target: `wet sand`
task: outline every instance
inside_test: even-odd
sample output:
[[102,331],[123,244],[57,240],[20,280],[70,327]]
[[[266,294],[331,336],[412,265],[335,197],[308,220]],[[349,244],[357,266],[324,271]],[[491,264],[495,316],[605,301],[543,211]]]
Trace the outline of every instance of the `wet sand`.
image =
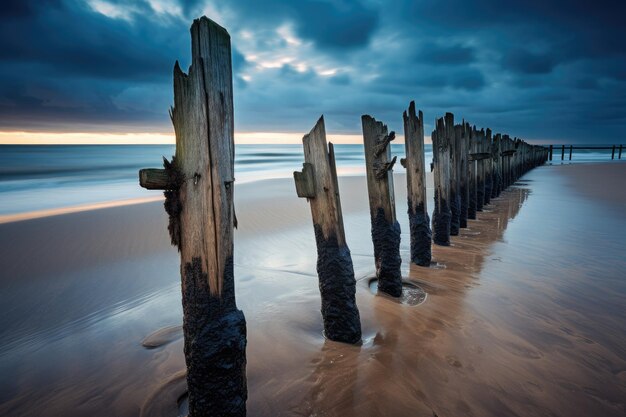
[[[626,164],[604,164],[591,170],[590,165],[548,166],[535,169],[485,209],[449,247],[434,247],[435,268],[409,266],[409,245],[404,176],[396,175],[397,214],[402,228],[403,276],[427,292],[426,301],[411,307],[371,293],[367,287],[374,271],[366,188],[363,176],[339,178],[346,233],[358,281],[357,300],[363,325],[363,345],[350,346],[323,340],[317,285],[315,245],[308,204],[297,197],[291,180],[271,180],[241,185],[236,188],[236,210],[240,225],[235,237],[235,268],[238,304],[246,315],[248,326],[248,415],[253,416],[622,416],[626,411],[626,264],[622,251],[626,245],[626,217],[618,213],[626,200],[623,187],[614,189],[610,199],[593,194],[612,178],[624,178]],[[0,306],[0,416],[150,416],[175,414],[174,400],[184,391],[181,321],[178,254],[169,244],[165,214],[159,202],[61,215],[0,225]],[[591,180],[585,169],[600,177]]]

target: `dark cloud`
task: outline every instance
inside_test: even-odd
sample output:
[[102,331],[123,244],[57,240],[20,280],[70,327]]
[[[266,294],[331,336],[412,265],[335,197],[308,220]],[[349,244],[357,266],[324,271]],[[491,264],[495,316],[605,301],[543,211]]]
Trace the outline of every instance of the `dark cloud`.
[[[626,128],[626,26],[620,22],[626,11],[623,1],[598,0],[591,4],[583,0],[508,1],[505,7],[497,0],[441,0],[434,2],[363,0],[240,0],[232,3],[213,0],[178,0],[181,14],[156,12],[147,0],[100,0],[118,8],[109,17],[92,9],[88,0],[7,0],[0,2],[0,128],[9,129],[98,129],[171,130],[167,110],[172,100],[171,74],[174,61],[179,60],[184,68],[190,64],[189,25],[200,13],[213,11],[233,37],[233,62],[237,130],[307,131],[318,115],[324,112],[329,130],[350,133],[360,132],[360,113],[369,113],[401,132],[401,112],[413,98],[425,112],[428,123],[448,110],[477,124],[522,137],[587,141],[615,141]],[[287,28],[296,40],[280,35],[277,28]],[[241,31],[249,32],[245,41]]]

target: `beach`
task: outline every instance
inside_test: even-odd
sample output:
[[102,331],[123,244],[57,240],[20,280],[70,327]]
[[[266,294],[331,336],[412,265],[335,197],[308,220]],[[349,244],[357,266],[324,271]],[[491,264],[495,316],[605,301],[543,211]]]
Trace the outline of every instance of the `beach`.
[[[347,243],[351,251],[357,283],[357,299],[363,330],[363,344],[352,346],[323,339],[314,234],[307,201],[297,198],[292,178],[274,178],[235,185],[235,208],[239,224],[235,234],[235,273],[237,304],[247,317],[248,416],[623,416],[626,412],[626,232],[626,164],[617,162],[544,166],[532,170],[488,206],[447,247],[433,246],[434,266],[427,268],[410,265],[405,177],[398,168],[394,174],[397,216],[402,230],[401,250],[403,278],[426,291],[426,300],[415,307],[371,292],[368,285],[375,272],[365,177],[342,175],[339,180]],[[167,217],[159,200],[0,223],[0,306],[0,416],[162,416],[178,414],[178,402],[184,403],[184,371],[179,256],[167,233]],[[432,212],[432,178],[427,176],[429,208]]]

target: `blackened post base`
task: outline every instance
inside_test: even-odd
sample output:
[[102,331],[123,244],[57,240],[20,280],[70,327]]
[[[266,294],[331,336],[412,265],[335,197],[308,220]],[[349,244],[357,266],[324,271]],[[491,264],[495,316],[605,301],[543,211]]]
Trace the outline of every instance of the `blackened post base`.
[[492,191],[493,184],[491,175],[486,175],[484,185],[484,204],[489,204],[491,199]]
[[371,229],[376,267],[376,274],[378,281],[378,290],[386,293],[394,297],[400,297],[402,293],[401,258],[399,249],[400,245],[401,232],[399,223],[396,220],[390,223],[386,220],[384,210],[378,207],[376,218],[373,220]]
[[247,386],[246,377],[246,324],[244,314],[236,308],[234,294],[233,266],[231,258],[225,268],[224,287],[221,295],[210,295],[207,274],[202,271],[203,261],[199,258],[194,258],[192,262],[185,264],[183,274],[184,350],[188,373],[187,380],[189,395],[189,417],[225,416],[242,417],[246,415]]
[[459,220],[460,228],[467,228],[468,210],[468,201],[467,197],[468,193],[467,186],[462,185],[460,188],[461,199],[460,202],[460,213]]
[[356,282],[349,248],[344,245],[340,247],[335,236],[325,239],[320,225],[314,225],[317,249],[318,253],[317,268],[321,298],[321,311],[323,319],[325,336],[330,340],[352,344],[357,343],[361,340],[361,329],[359,312],[356,303],[355,295],[356,291]]
[[460,221],[461,203],[461,199],[459,194],[455,192],[452,192],[450,202],[451,219],[450,228],[450,235],[455,236],[459,235],[460,229]]
[[421,205],[416,208],[415,213],[412,209],[413,205],[410,200],[408,213],[410,230],[410,237],[411,241],[410,246],[411,258],[412,262],[420,266],[430,266],[432,258],[431,244],[432,242],[432,234],[430,226],[430,220],[428,214]]
[[485,194],[484,187],[484,180],[482,180],[477,182],[476,203],[476,211],[482,211],[484,203]]
[[435,191],[435,206],[433,214],[433,243],[442,246],[450,246],[450,235],[451,213],[448,202],[446,200],[438,198],[437,191]]

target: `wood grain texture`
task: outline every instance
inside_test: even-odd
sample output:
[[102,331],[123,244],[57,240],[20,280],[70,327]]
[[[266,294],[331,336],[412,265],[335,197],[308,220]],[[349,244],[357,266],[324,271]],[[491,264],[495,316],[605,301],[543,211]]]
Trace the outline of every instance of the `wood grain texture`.
[[[393,136],[388,133],[387,126],[368,115],[362,115],[362,123],[368,192],[370,207],[370,212],[372,220],[376,218],[378,209],[382,208],[384,212],[385,218],[389,223],[396,221],[395,204],[392,169],[393,165],[389,143],[388,139]],[[380,148],[384,145],[384,150]]]

